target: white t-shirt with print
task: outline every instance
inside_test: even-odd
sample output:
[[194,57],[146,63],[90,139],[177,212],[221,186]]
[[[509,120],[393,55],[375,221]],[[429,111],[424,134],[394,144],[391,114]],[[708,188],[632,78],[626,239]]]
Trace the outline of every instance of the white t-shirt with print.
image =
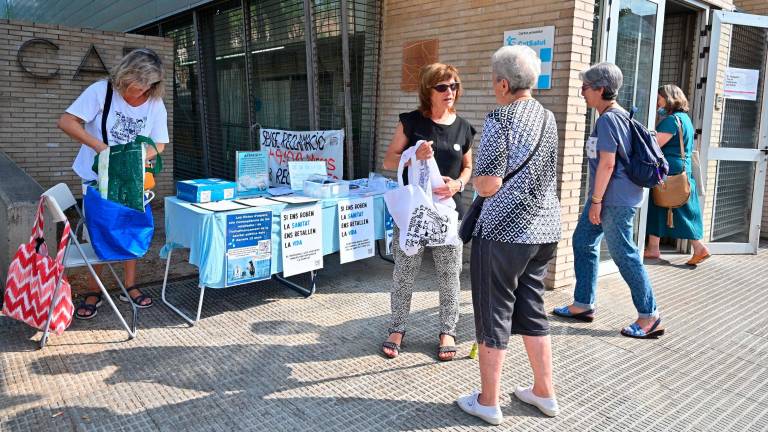
[[[134,107],[128,104],[117,91],[113,91],[111,106],[106,126],[109,145],[123,144],[133,141],[137,135],[147,136],[157,143],[167,144],[169,140],[167,124],[167,112],[162,99],[154,98],[148,100],[140,106]],[[67,108],[66,112],[83,120],[86,132],[102,141],[101,121],[107,87],[107,82],[103,80],[91,85]],[[88,181],[97,179],[97,175],[92,169],[96,152],[91,148],[82,144],[80,150],[72,166],[73,170],[84,180]]]

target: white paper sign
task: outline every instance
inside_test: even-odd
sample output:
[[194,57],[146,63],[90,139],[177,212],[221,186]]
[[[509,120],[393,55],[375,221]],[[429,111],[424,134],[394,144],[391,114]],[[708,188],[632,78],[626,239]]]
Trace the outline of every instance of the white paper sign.
[[372,196],[358,199],[344,199],[338,201],[338,219],[340,254],[340,263],[345,263],[370,257],[374,255],[375,239],[373,213],[374,202]]
[[269,177],[271,186],[290,185],[290,179],[288,167],[288,161],[325,161],[327,166],[327,174],[336,179],[343,179],[343,160],[344,134],[343,130],[317,131],[288,131],[272,129],[262,129],[260,137],[261,147],[267,152],[269,161]]
[[321,175],[324,177],[327,176],[327,171],[326,162],[322,161],[292,161],[288,163],[289,168],[290,186],[292,190],[303,190],[304,181],[309,177],[316,174]]
[[504,32],[503,45],[525,45],[533,49],[539,57],[541,61],[541,73],[534,89],[550,89],[552,85],[552,75],[553,53],[555,30],[555,26],[546,26],[544,27],[512,30]]
[[759,76],[759,70],[735,68],[728,67],[725,72],[724,89],[724,98],[731,99],[737,99],[755,101],[757,100],[757,95]]
[[281,236],[283,275],[286,277],[322,268],[323,264],[322,241],[322,208],[318,205],[296,207],[286,207],[281,214]]

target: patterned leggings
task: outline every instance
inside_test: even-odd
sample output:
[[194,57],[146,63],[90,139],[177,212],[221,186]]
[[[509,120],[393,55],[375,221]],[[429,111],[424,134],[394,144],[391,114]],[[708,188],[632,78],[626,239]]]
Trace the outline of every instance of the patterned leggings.
[[[459,305],[458,298],[460,287],[460,277],[462,262],[463,245],[456,246],[439,246],[431,248],[435,265],[438,275],[440,332],[455,336],[455,331],[459,316]],[[424,250],[423,246],[414,256],[408,256],[399,248],[399,228],[395,225],[392,246],[395,263],[393,277],[394,282],[391,297],[392,321],[389,332],[404,332],[410,310],[414,281],[421,265]]]

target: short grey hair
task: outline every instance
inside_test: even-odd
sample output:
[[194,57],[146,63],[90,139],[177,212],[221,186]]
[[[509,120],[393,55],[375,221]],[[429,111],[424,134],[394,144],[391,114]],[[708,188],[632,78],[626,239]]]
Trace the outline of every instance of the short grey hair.
[[497,80],[507,79],[511,91],[522,89],[532,89],[536,84],[541,71],[541,61],[533,49],[527,46],[521,45],[500,47],[491,57],[491,66]]
[[164,77],[165,73],[162,60],[156,52],[147,48],[136,49],[125,55],[112,71],[111,80],[115,89],[122,95],[125,90],[133,83],[150,87],[149,92],[149,98],[162,98],[164,93]]
[[602,96],[604,100],[615,100],[618,96],[618,91],[621,87],[623,83],[623,75],[619,67],[612,63],[607,62],[603,62],[592,66],[585,70],[579,73],[579,77],[584,83],[595,89],[605,89]]

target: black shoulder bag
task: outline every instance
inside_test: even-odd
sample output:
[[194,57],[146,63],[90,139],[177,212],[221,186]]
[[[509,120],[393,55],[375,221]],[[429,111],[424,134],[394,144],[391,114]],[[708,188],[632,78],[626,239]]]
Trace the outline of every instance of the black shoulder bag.
[[[478,195],[474,200],[465,214],[460,227],[458,235],[465,244],[470,241],[481,213],[485,197]],[[500,190],[504,183],[509,180],[525,167],[536,153],[543,139],[548,121],[548,115],[542,123],[540,138],[524,162],[514,170],[503,178],[502,183],[499,189]]]

